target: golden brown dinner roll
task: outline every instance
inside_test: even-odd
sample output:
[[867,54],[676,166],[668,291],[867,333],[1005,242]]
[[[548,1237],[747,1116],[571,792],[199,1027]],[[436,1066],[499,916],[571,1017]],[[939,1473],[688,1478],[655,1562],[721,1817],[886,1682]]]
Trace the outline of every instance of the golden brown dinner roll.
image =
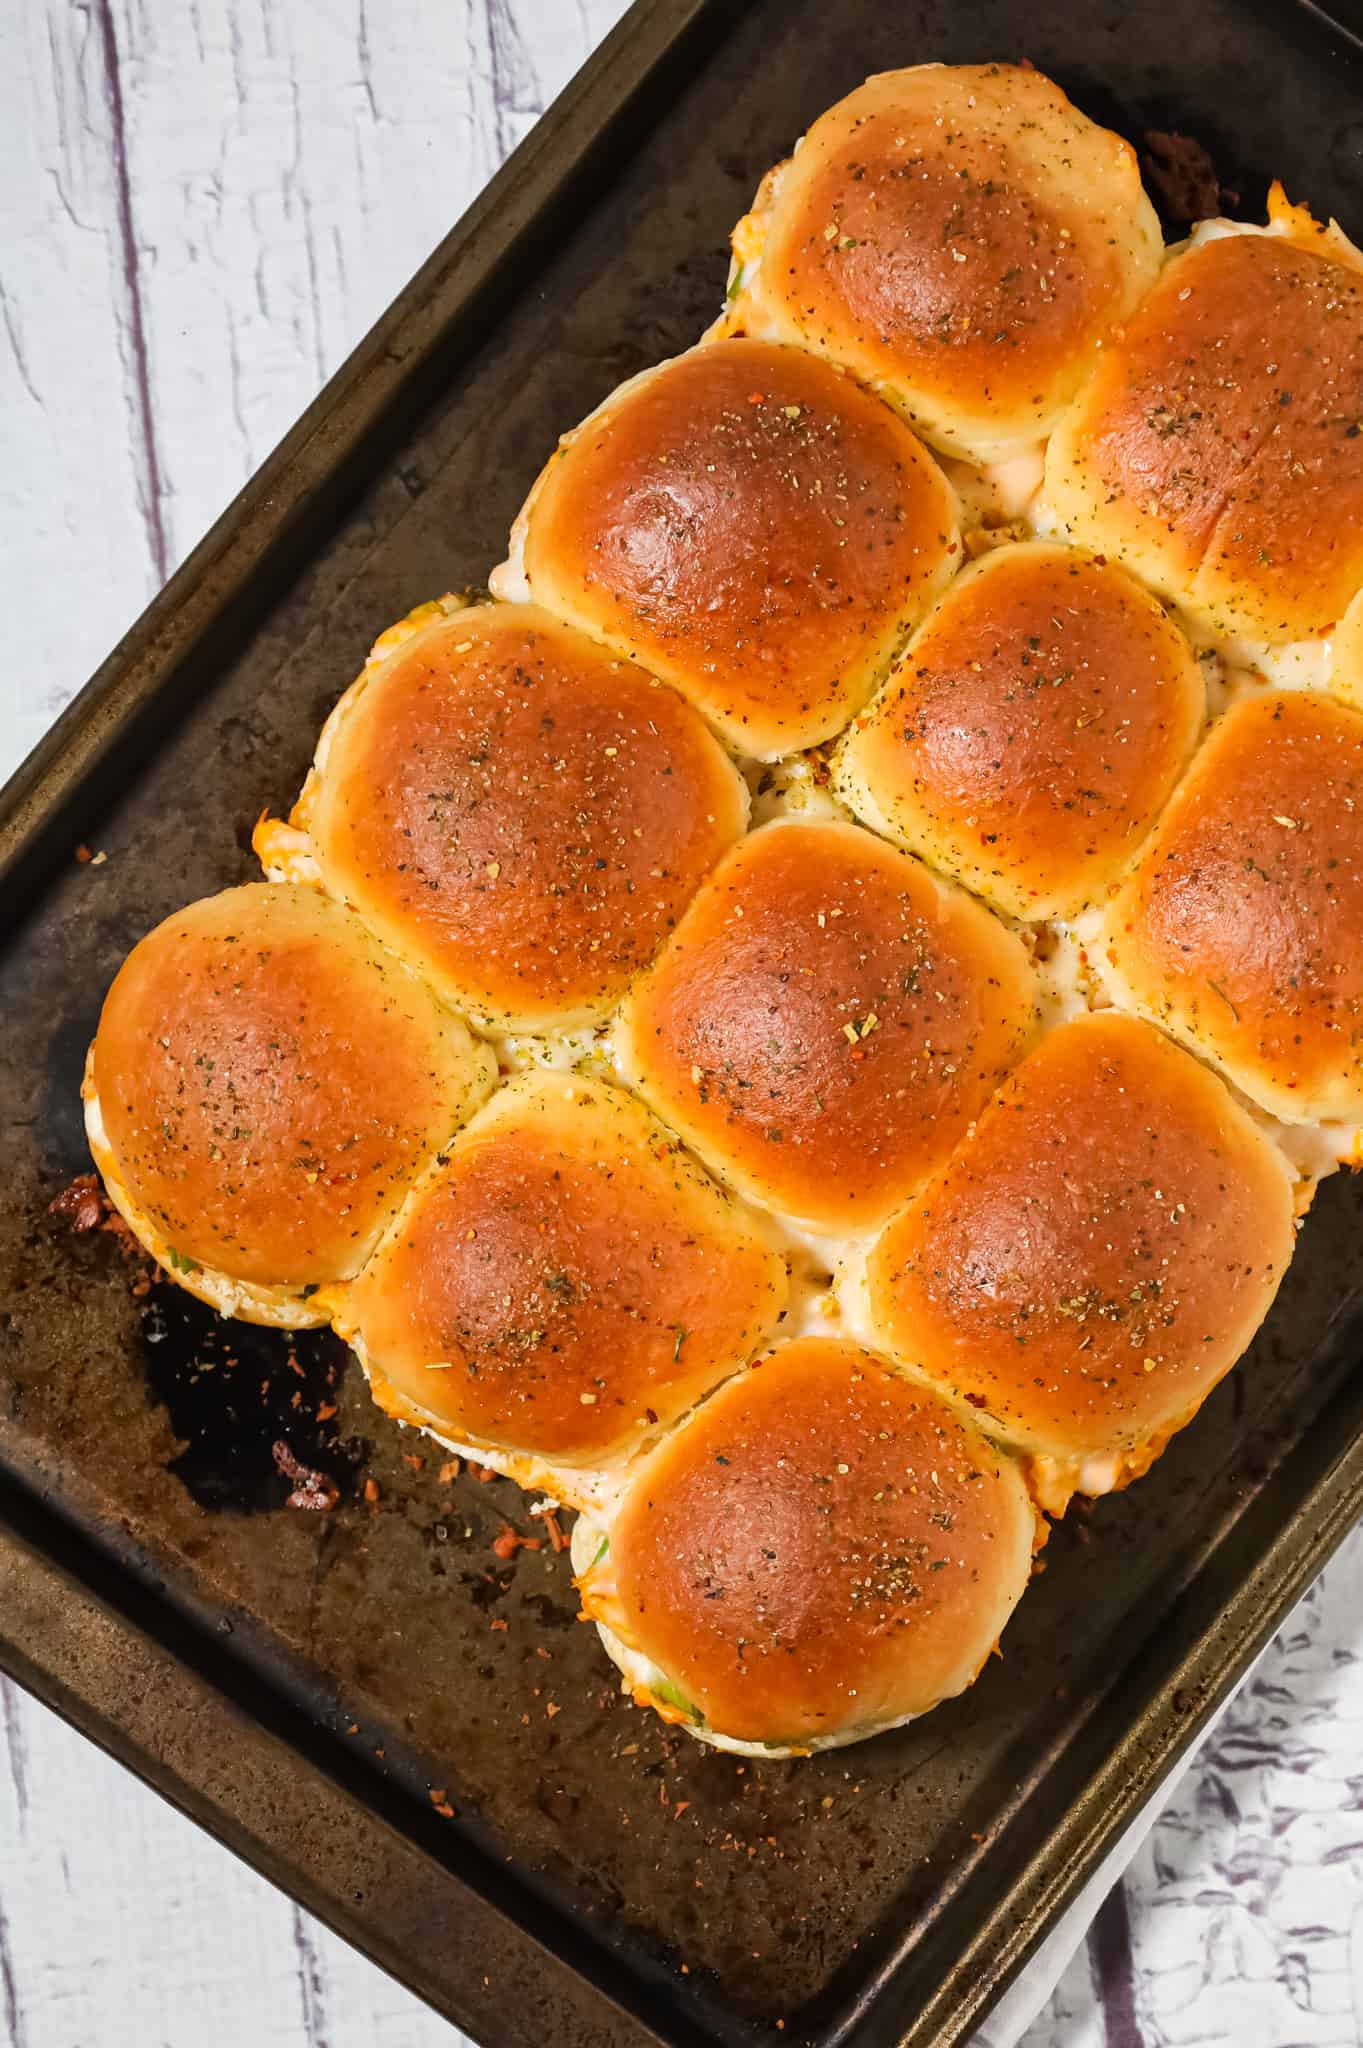
[[1277,234],[1241,233],[1198,239],[1170,260],[1148,297],[1110,346],[1048,448],[1044,490],[1050,512],[1082,544],[1117,555],[1217,634],[1268,643],[1295,642],[1326,632],[1363,583],[1363,437],[1359,419],[1363,374],[1363,282],[1355,272]]
[[604,1540],[589,1523],[575,1553],[583,1602],[640,1700],[709,1741],[790,1751],[849,1742],[918,1715],[970,1684],[993,1649],[1029,1578],[1038,1525],[1018,1470],[958,1413],[853,1344],[807,1338],[783,1347],[719,1390],[639,1467]]
[[440,1158],[350,1292],[336,1323],[365,1360],[379,1404],[452,1440],[509,1454],[508,1469],[575,1505],[582,1499],[583,1468],[617,1462],[682,1412],[767,1341],[785,1304],[787,1268],[762,1225],[688,1160],[675,1139],[624,1091],[567,1075],[542,1072],[520,1076],[501,1089]]
[[1114,992],[1213,1060],[1257,1103],[1287,1121],[1363,1118],[1363,714],[1320,693],[1264,693],[1237,701],[1213,730],[1106,917],[1105,939]]
[[1273,1300],[1293,1249],[1293,1184],[1284,1159],[1217,1077],[1143,1021],[1106,1010],[1078,1017],[1048,1034],[1003,1086],[941,1171],[921,1188],[876,1242],[865,1265],[865,1306],[873,1339],[943,1393],[978,1408],[982,1425],[1035,1456],[1038,1498],[1058,1512],[1073,1489],[1100,1494],[1142,1472],[1248,1345]]
[[978,559],[950,586],[838,751],[833,778],[841,796],[865,821],[970,886],[1003,912],[1026,920],[1073,915],[1115,880],[1167,800],[1191,752],[1206,709],[1201,671],[1188,643],[1157,601],[1120,568],[1064,547],[1035,542],[1002,547]]
[[[737,339],[697,348],[628,382],[563,443],[537,482],[517,528],[527,594],[675,684],[738,751],[765,758],[826,739],[865,701],[899,640],[959,558],[954,496],[940,470],[899,418],[846,375],[802,350]],[[501,595],[517,594],[512,564],[494,582]]]
[[[613,1009],[635,971],[648,962],[703,876],[745,827],[748,797],[742,779],[697,714],[673,690],[532,605],[481,605],[435,613],[369,667],[333,712],[293,823],[306,829],[322,881],[427,976],[443,997],[498,1027],[532,1031],[589,1024]],[[258,836],[268,857],[269,824]]]
[[236,1316],[295,1327],[328,1319],[315,1291],[356,1274],[417,1173],[489,1089],[495,1070],[490,1056],[408,968],[373,939],[353,914],[312,889],[253,884],[228,890],[173,914],[133,948],[107,995],[88,1064],[85,1091],[91,1147],[112,1199],[148,1250],[189,1290]]
[[1132,147],[1081,114],[1054,83],[1028,67],[927,65],[876,75],[814,122],[794,157],[765,180],[754,210],[737,228],[729,323],[755,335],[801,343],[847,365],[896,405],[935,446],[981,464],[1003,460],[1048,433],[1086,374],[1107,331],[1125,316],[1155,276],[1163,253],[1158,221],[1143,191]]
[[1026,1043],[1034,1021],[1034,976],[1022,943],[987,912],[911,858],[852,824],[791,822],[769,824],[740,843],[705,885],[650,973],[635,986],[616,1030],[622,1070],[696,1150],[744,1194],[820,1232],[870,1232],[941,1159]]

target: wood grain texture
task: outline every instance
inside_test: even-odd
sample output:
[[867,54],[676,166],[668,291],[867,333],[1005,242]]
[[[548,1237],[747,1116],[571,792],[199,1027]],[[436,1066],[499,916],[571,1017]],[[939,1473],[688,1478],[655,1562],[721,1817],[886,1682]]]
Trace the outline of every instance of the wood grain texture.
[[[0,15],[0,161],[4,231],[0,283],[0,393],[7,458],[0,498],[0,571],[11,621],[9,670],[0,697],[0,774],[13,766],[623,9],[623,0],[27,0]],[[1305,1602],[1188,1776],[1025,2038],[1026,2048],[1270,2048],[1363,2041],[1363,1536],[1357,1536]],[[0,2048],[178,2048],[201,2037],[221,2048],[457,2048],[459,2036],[9,1683],[0,1680]]]
[[33,744],[87,672],[156,587],[138,417],[138,371],[127,307],[127,278],[114,171],[115,154],[106,46],[95,15],[58,0],[39,0],[7,13],[0,39],[0,171],[5,197],[5,228],[0,278],[0,415],[4,421],[4,489],[0,497],[0,542],[10,619],[5,703],[7,768]]
[[458,2048],[460,2036],[89,1745],[0,1679],[0,1703],[5,1749],[0,1776],[0,2041],[22,2048],[182,2048],[194,2040],[235,2048]]

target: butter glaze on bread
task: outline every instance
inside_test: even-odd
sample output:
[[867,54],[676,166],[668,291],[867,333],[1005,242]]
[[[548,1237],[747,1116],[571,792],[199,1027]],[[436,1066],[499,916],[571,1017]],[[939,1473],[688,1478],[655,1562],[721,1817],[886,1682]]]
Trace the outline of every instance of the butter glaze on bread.
[[671,928],[701,879],[745,828],[749,800],[742,780],[698,715],[669,687],[532,605],[479,605],[435,618],[367,670],[334,712],[295,819],[309,835],[322,880],[417,966],[446,999],[499,1028],[530,1031],[580,1026],[607,1015]]
[[1171,257],[1149,295],[1103,354],[1093,377],[1051,440],[1046,459],[1045,501],[1072,539],[1115,555],[1216,634],[1273,644],[1319,636],[1338,620],[1363,581],[1363,277],[1273,232],[1203,238]]
[[1106,918],[1104,931],[1115,988],[1125,999],[1216,1063],[1255,1101],[1284,1121],[1363,1120],[1363,732],[1363,714],[1319,692],[1257,694],[1235,704],[1215,726]]
[[808,1338],[780,1348],[721,1390],[638,1469],[611,1528],[608,1554],[581,1579],[585,1607],[625,1649],[645,1658],[659,1676],[641,1695],[713,1735],[787,1750],[851,1740],[922,1713],[969,1685],[994,1647],[1030,1575],[1037,1522],[1016,1467],[954,1410],[853,1344]]
[[1027,1042],[1035,1025],[1035,978],[1022,944],[979,906],[906,855],[850,824],[786,822],[751,833],[711,877],[657,962],[626,1002],[616,1040],[622,1068],[665,1118],[722,1174],[749,1197],[817,1231],[870,1232],[942,1157]]
[[872,704],[853,723],[836,756],[836,787],[860,818],[971,888],[1004,913],[1027,921],[1074,915],[1118,878],[1176,785],[1204,721],[1205,693],[1200,668],[1186,639],[1156,600],[1122,569],[1067,548],[1032,541],[993,550],[962,572],[928,616]]
[[1129,144],[1081,115],[1056,85],[1034,70],[1006,65],[924,66],[875,76],[815,121],[793,158],[770,175],[734,241],[741,285],[730,319],[746,331],[804,345],[845,364],[893,403],[935,447],[977,463],[1005,459],[1049,432],[1092,365],[1104,338],[1154,280],[1162,255],[1160,232]]
[[574,1500],[573,1467],[616,1463],[699,1399],[768,1340],[786,1302],[787,1265],[761,1224],[695,1166],[669,1132],[620,1089],[568,1075],[536,1073],[508,1082],[440,1157],[347,1297],[339,1321],[366,1361],[379,1403],[456,1439],[537,1461],[558,1498]]
[[733,749],[765,759],[827,739],[865,702],[891,655],[960,558],[954,494],[931,457],[899,418],[844,373],[799,349],[731,339],[693,350],[625,384],[566,440],[543,472],[522,515],[524,574],[529,595],[623,653],[632,654],[689,698]]
[[121,1192],[127,1219],[175,1277],[193,1285],[196,1271],[291,1294],[343,1280],[357,1272],[428,1159],[486,1094],[496,1070],[488,1053],[401,960],[377,943],[353,914],[314,890],[259,884],[232,889],[179,910],[144,938],[126,959],[106,998],[91,1056],[87,1092],[99,1116],[106,1179]]
[[1293,1249],[1293,1183],[1284,1160],[1218,1078],[1149,1024],[1108,1010],[1077,1018],[1049,1033],[1002,1087],[942,1170],[919,1191],[879,1238],[866,1264],[866,1304],[875,1341],[940,1392],[977,1408],[982,1426],[1049,1464],[1047,1504],[1059,1506],[1072,1488],[1099,1493],[1145,1467],[1247,1347],[1271,1304]]

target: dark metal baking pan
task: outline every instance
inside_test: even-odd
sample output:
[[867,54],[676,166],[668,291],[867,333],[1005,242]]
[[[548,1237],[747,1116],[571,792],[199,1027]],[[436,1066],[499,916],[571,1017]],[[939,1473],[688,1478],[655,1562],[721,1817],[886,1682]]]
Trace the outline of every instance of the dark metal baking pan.
[[[550,114],[12,783],[0,815],[0,1119],[0,1664],[487,2044],[947,2044],[961,2041],[1363,1509],[1363,1189],[1343,1176],[1323,1189],[1281,1299],[1253,1352],[1142,1483],[1061,1528],[995,1663],[969,1695],[895,1736],[804,1762],[749,1763],[703,1751],[621,1701],[590,1631],[577,1625],[566,1559],[544,1551],[501,1562],[491,1540],[525,1505],[505,1482],[453,1481],[374,1410],[339,1347],[222,1324],[167,1288],[140,1295],[110,1234],[73,1235],[47,1205],[85,1161],[76,1088],[102,990],[129,944],[175,904],[250,875],[250,821],[297,789],[320,722],[380,627],[429,595],[482,580],[553,438],[625,375],[692,340],[720,297],[728,226],[811,115],[870,70],[930,58],[1028,57],[1134,140],[1153,128],[1197,135],[1248,208],[1274,173],[1317,209],[1363,225],[1363,102],[1357,44],[1315,6],[1152,0],[1136,6],[863,0],[644,0]],[[270,1447],[281,1438],[341,1489],[330,1514],[291,1510]]]

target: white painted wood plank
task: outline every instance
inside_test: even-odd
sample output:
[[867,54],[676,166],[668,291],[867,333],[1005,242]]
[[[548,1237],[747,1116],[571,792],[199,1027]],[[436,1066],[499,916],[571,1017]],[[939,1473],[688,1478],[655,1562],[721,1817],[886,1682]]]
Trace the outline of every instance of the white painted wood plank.
[[33,0],[0,21],[0,160],[7,230],[0,276],[0,403],[6,460],[0,519],[6,587],[22,595],[11,614],[3,774],[12,768],[302,410],[625,7],[622,0],[279,0]]
[[0,37],[0,191],[4,196],[3,255],[0,259],[0,403],[4,456],[0,511],[0,559],[6,596],[5,731],[0,777],[33,745],[72,692],[154,591],[159,579],[149,528],[150,496],[131,427],[141,399],[112,145],[107,47],[94,12],[55,0],[8,9]]
[[120,60],[140,295],[144,304],[163,517],[171,559],[180,559],[399,290],[623,9],[623,0],[593,0],[581,7],[530,0],[392,0],[380,10],[372,0],[199,0],[183,9],[143,0],[111,0]]
[[459,2048],[462,2037],[40,1706],[0,1677],[0,1846],[0,2038],[11,2048],[177,2048],[197,2039],[236,2048]]

